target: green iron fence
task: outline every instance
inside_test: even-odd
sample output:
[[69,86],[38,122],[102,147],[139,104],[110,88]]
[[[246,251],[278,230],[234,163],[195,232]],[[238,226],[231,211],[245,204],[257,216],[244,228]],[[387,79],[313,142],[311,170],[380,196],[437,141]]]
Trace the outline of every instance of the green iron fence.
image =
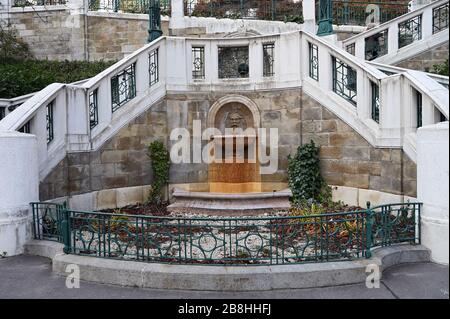
[[[137,13],[148,14],[149,12],[150,0],[89,0],[89,11],[107,11],[112,12],[133,13]],[[171,8],[170,4],[170,0],[160,0],[161,11],[161,15],[165,15],[170,16]]]
[[185,10],[185,15],[189,16],[222,18],[241,19],[250,19],[269,20],[290,22],[303,23],[302,5],[302,1],[288,0],[184,0]]
[[[369,23],[375,22],[384,23],[404,14],[408,13],[408,1],[403,0],[397,1],[386,0],[384,1],[376,0],[378,1],[344,0],[332,0],[333,14],[332,12],[333,23],[337,25],[356,25],[365,26]],[[319,21],[318,17],[319,9],[319,1],[316,1],[316,20]],[[374,17],[378,17],[378,21],[373,20]]]
[[52,241],[63,242],[62,230],[61,229],[61,224],[64,219],[63,215],[66,210],[65,204],[45,203],[46,202],[41,203],[35,202],[31,204],[33,219],[33,231],[34,239],[41,240],[48,240]]
[[371,248],[407,242],[413,244],[420,242],[420,216],[421,204],[414,203],[386,205],[359,211],[296,217],[202,218],[162,217],[114,214],[94,212],[80,212],[67,210],[58,205],[34,203],[33,209],[35,238],[55,240],[64,243],[66,253],[86,256],[159,263],[211,265],[274,265],[347,260],[371,257]]

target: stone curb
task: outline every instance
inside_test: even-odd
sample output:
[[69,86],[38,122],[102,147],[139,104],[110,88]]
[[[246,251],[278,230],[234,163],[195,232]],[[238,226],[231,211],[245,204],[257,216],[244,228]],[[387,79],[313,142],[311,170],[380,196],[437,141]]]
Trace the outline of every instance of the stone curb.
[[80,268],[81,280],[91,282],[124,286],[158,289],[191,290],[208,291],[262,291],[280,289],[292,289],[315,288],[364,283],[367,277],[366,266],[374,264],[380,266],[381,271],[398,264],[430,261],[430,251],[422,246],[401,245],[392,247],[374,249],[372,258],[352,261],[291,265],[253,266],[204,266],[153,264],[140,262],[115,260],[63,254],[61,244],[44,241],[31,241],[26,246],[26,253],[51,258],[53,263],[53,272],[59,275],[66,276],[66,267],[70,264],[77,264]]

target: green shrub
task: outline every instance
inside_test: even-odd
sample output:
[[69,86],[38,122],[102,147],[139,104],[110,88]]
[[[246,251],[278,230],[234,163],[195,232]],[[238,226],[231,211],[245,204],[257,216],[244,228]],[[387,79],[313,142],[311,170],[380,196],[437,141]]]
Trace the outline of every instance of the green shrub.
[[11,98],[39,91],[52,83],[70,83],[89,78],[96,75],[114,63],[102,61],[97,62],[75,61],[60,61],[38,60],[26,59],[28,60],[20,60],[9,58],[0,60],[0,68],[0,98]]
[[309,143],[299,147],[294,157],[288,156],[288,179],[289,185],[293,194],[292,201],[295,205],[309,200],[316,201],[320,203],[327,202],[331,202],[331,188],[326,183],[322,177],[320,171],[319,163],[320,163],[319,157],[320,147],[316,146],[314,142]]
[[449,59],[447,59],[444,63],[441,64],[437,64],[433,66],[433,73],[434,73],[445,76],[449,76]]
[[5,24],[0,21],[0,59],[1,61],[12,58],[17,59],[24,59],[32,57],[28,44],[18,37],[17,29],[11,27],[7,27]]
[[164,186],[168,183],[169,179],[170,158],[169,153],[162,142],[156,141],[151,143],[149,147],[149,155],[151,159],[152,168],[153,174],[153,179],[152,188],[149,195],[148,202],[155,204],[160,204],[162,200],[162,191]]

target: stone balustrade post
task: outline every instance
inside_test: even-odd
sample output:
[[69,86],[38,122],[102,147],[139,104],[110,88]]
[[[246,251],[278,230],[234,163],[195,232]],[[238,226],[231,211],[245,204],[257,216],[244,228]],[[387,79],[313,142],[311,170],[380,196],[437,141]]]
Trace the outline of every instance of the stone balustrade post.
[[39,178],[37,141],[36,136],[28,134],[24,134],[16,132],[0,132],[0,155],[2,162],[0,166],[0,254],[6,254],[6,256],[12,256],[24,253],[24,245],[32,236],[31,232],[32,214],[30,202],[39,201]]

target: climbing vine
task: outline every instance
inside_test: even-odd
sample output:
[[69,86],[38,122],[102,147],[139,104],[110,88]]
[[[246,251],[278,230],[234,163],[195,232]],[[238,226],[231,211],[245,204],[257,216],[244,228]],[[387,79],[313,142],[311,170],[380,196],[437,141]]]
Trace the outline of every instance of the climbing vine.
[[153,174],[153,179],[152,188],[149,195],[148,202],[155,204],[160,204],[162,200],[162,194],[163,188],[168,182],[169,178],[170,158],[169,153],[162,142],[156,141],[151,143],[149,147],[149,156],[150,156]]
[[294,205],[299,205],[307,201],[316,201],[320,203],[331,202],[331,190],[321,175],[319,165],[320,161],[319,157],[320,147],[315,145],[313,141],[309,143],[299,147],[295,156],[288,156],[288,180],[290,188],[293,194],[292,201]]

